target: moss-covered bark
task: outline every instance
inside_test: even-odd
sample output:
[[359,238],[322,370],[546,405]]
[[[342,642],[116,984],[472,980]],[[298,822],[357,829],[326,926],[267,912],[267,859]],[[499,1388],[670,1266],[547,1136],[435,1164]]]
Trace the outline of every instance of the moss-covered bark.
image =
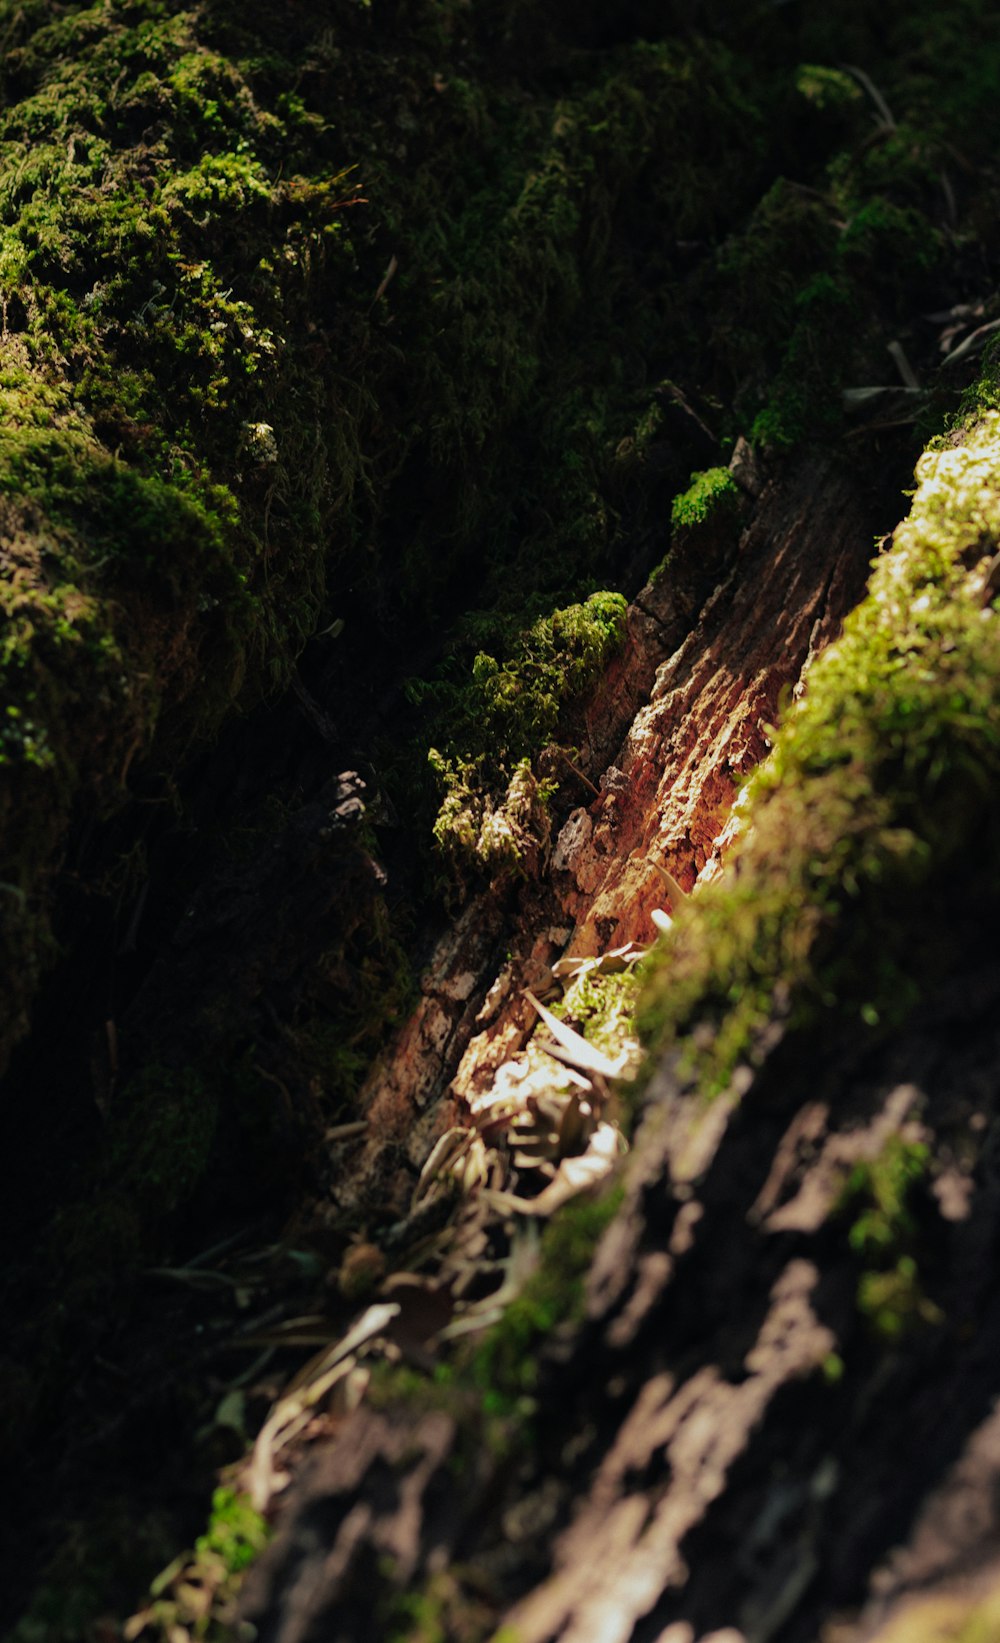
[[722,1086],[782,1005],[799,1022],[836,1009],[852,1011],[869,1030],[903,1020],[915,996],[916,976],[955,957],[942,937],[948,906],[971,873],[989,896],[997,874],[996,786],[1000,773],[1000,728],[996,699],[1000,651],[989,566],[1000,547],[1000,424],[993,410],[973,410],[966,422],[921,457],[911,512],[874,571],[868,597],[848,621],[846,634],[811,670],[807,697],[788,716],[772,757],[757,775],[746,803],[747,838],[726,884],[708,892],[670,937],[643,1010],[651,1045],[698,1041],[696,1022],[712,1022],[704,1068],[709,1089]]
[[[997,1304],[985,1250],[998,1236],[994,1151],[998,1131],[996,911],[1000,897],[995,823],[1000,442],[987,382],[963,424],[921,457],[914,500],[843,635],[810,669],[806,699],[790,712],[747,800],[744,838],[720,881],[690,899],[662,946],[644,1004],[653,1053],[633,1158],[613,1192],[555,1218],[539,1270],[477,1350],[437,1374],[434,1417],[422,1392],[400,1379],[373,1415],[361,1413],[313,1468],[244,1601],[265,1643],[300,1643],[334,1622],[356,1638],[391,1611],[399,1639],[513,1637],[527,1643],[606,1635],[627,1643],[662,1634],[789,1638],[985,1638],[995,1605]],[[509,1421],[520,1463],[515,1471],[488,1454],[480,1434],[484,1409]],[[374,1571],[373,1548],[389,1535],[404,1552]]]
[[[620,638],[621,590],[721,518],[735,532],[738,496],[725,463],[742,433],[775,463],[800,444],[834,440],[889,491],[951,411],[995,309],[999,23],[984,4],[792,5],[533,5],[426,0],[270,4],[0,1],[0,996],[0,1063],[27,1031],[41,975],[80,938],[65,897],[128,896],[150,802],[195,805],[196,756],[234,716],[281,692],[305,652],[339,768],[357,760],[356,725],[402,816],[434,818],[427,755],[447,780],[438,838],[494,875],[538,858],[548,827],[542,745],[570,737],[565,707],[588,688]],[[838,653],[819,669],[759,788],[738,876],[680,921],[645,1007],[650,1046],[681,1045],[707,1090],[723,1083],[789,1001],[804,1032],[842,1013],[881,1033],[944,958],[948,889],[975,849],[994,873],[995,617],[966,572],[996,530],[994,387],[989,373],[973,417],[923,462],[917,506]],[[154,1225],[171,1224],[227,1154],[216,1120],[227,1102],[265,1156],[300,1088],[315,1100],[313,1133],[341,1110],[406,992],[398,935],[376,883],[371,829],[330,866],[326,818],[287,780],[299,808],[270,831],[255,815],[245,862],[219,866],[193,914],[201,968],[168,951],[153,976],[180,1029],[139,990],[124,1052],[129,1077],[76,1185],[101,1199],[47,1227],[38,1262],[59,1264],[61,1299],[23,1337],[25,1363],[4,1366],[17,1408],[38,1410],[100,1335],[116,1262],[134,1267]],[[528,1338],[573,1310],[544,1290],[529,1300]],[[971,347],[937,372],[949,310]],[[67,1073],[85,1108],[96,1092],[82,1061]],[[329,890],[341,870],[358,892],[351,912]],[[294,1068],[288,1082],[260,1041],[267,1031]],[[289,903],[263,942],[268,896]]]

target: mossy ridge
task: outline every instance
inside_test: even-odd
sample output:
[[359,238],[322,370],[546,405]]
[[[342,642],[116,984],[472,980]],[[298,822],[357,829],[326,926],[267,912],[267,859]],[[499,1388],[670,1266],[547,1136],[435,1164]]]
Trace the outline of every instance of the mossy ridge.
[[691,483],[689,489],[675,497],[672,505],[671,522],[674,529],[692,529],[704,525],[717,514],[735,510],[739,500],[739,491],[728,469],[721,466],[691,474]]
[[770,758],[750,782],[745,836],[727,875],[686,906],[660,950],[640,1010],[640,1026],[651,1053],[679,1040],[708,1094],[724,1086],[738,1061],[748,1058],[781,997],[799,1024],[835,1007],[872,1026],[901,1016],[916,997],[918,973],[932,959],[934,910],[973,851],[988,884],[996,885],[998,837],[989,796],[1000,773],[1000,713],[995,686],[1000,670],[1000,632],[994,607],[983,609],[968,567],[1000,545],[1000,413],[990,410],[920,460],[912,511],[896,532],[892,548],[875,565],[868,596],[846,622],[844,636],[813,665],[806,698],[789,713]]

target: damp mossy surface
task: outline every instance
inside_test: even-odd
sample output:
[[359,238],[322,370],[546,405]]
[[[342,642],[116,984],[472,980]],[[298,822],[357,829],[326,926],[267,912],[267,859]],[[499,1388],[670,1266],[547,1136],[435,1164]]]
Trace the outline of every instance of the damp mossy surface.
[[674,529],[694,528],[705,524],[717,514],[734,511],[738,503],[739,491],[727,468],[717,467],[692,475],[689,489],[675,497],[672,505],[671,520]]
[[911,511],[873,570],[868,596],[846,622],[844,634],[810,669],[806,696],[787,714],[771,756],[750,781],[742,841],[722,880],[691,900],[662,944],[640,1008],[641,1027],[651,1048],[680,1042],[709,1092],[723,1087],[739,1060],[752,1059],[760,1036],[778,1009],[798,1025],[835,1010],[853,1015],[861,1032],[900,1019],[917,998],[921,971],[932,966],[949,884],[963,883],[974,859],[984,895],[997,889],[999,841],[991,795],[1000,776],[1000,629],[997,610],[984,594],[983,562],[1000,549],[1000,413],[986,409],[921,457]]
[[[513,638],[506,657],[478,651],[466,682],[459,687],[446,680],[413,689],[436,698],[438,725],[447,733],[446,754],[432,747],[428,757],[445,793],[433,828],[436,842],[457,866],[474,865],[491,873],[521,865],[547,843],[546,786],[534,779],[531,758],[556,737],[566,711],[597,683],[609,659],[625,642],[626,600],[617,592],[596,592],[584,601],[540,617]],[[470,758],[464,749],[480,747]]]

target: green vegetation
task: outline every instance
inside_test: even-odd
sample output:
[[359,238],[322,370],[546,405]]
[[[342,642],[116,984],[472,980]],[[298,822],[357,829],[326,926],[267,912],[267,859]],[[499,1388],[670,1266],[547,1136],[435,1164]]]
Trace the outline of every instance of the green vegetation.
[[863,1256],[881,1256],[897,1248],[914,1233],[914,1221],[907,1202],[912,1190],[927,1174],[930,1156],[926,1143],[907,1141],[898,1135],[891,1137],[875,1158],[858,1163],[850,1172],[841,1193],[838,1208],[858,1212],[850,1228],[848,1239],[852,1250]]
[[700,473],[692,474],[690,488],[675,498],[672,506],[671,521],[674,529],[692,528],[706,524],[715,514],[735,511],[739,498],[739,492],[728,470],[719,466]]
[[[877,32],[861,17],[748,15],[713,37],[628,9],[610,31],[590,8],[540,19],[521,6],[472,10],[453,0],[423,0],[394,23],[340,0],[295,11],[229,3],[172,12],[157,0],[54,7],[35,0],[5,18],[0,125],[0,497],[6,631],[0,658],[4,941],[9,1026],[0,1055],[24,1032],[39,975],[56,954],[51,890],[73,816],[118,814],[150,774],[172,779],[189,748],[210,738],[227,713],[280,686],[307,639],[342,617],[361,657],[374,627],[394,642],[409,624],[450,625],[473,578],[478,606],[506,641],[471,646],[462,620],[441,641],[446,681],[464,689],[477,652],[495,659],[494,691],[507,691],[536,625],[614,579],[637,541],[662,558],[667,513],[692,464],[654,396],[668,375],[699,390],[723,444],[748,427],[774,448],[836,428],[842,386],[882,380],[886,344],[962,254],[940,231],[941,173],[989,154],[996,20],[970,1],[955,15],[883,7]],[[490,742],[430,704],[416,735],[446,758],[447,848],[475,856],[485,814],[501,808],[517,762],[538,750],[519,726],[497,772],[479,769]],[[839,67],[866,62],[895,122],[871,135],[872,96]],[[985,248],[994,218],[987,184],[964,186],[963,203]],[[582,688],[569,676],[524,695],[514,717]],[[420,758],[404,774],[402,801],[420,811]],[[491,696],[483,677],[469,700],[477,709]]]
[[507,1628],[495,1633],[493,1608],[472,1585],[463,1585],[461,1568],[432,1575],[419,1590],[397,1594],[386,1604],[381,1633],[388,1643],[448,1643],[452,1638],[466,1643],[518,1643],[515,1634]]
[[178,1638],[220,1643],[233,1636],[234,1619],[233,1605],[243,1572],[262,1552],[271,1534],[267,1524],[253,1508],[248,1499],[225,1487],[215,1490],[207,1532],[196,1540],[194,1550],[176,1557],[151,1583],[148,1605],[128,1622],[128,1636],[171,1643]]
[[622,1202],[623,1188],[614,1185],[597,1197],[583,1196],[563,1206],[549,1223],[542,1238],[539,1264],[535,1273],[476,1350],[468,1372],[481,1389],[486,1412],[530,1415],[540,1370],[538,1351],[545,1338],[561,1324],[578,1321],[583,1314],[584,1282],[597,1242]]
[[969,566],[1000,546],[1000,414],[990,409],[921,457],[912,510],[873,572],[869,595],[848,620],[843,638],[813,666],[806,698],[789,713],[770,759],[752,780],[747,813],[750,824],[732,872],[683,909],[667,939],[640,1009],[641,1028],[651,1048],[680,1039],[709,1091],[723,1087],[737,1062],[748,1057],[781,997],[795,1024],[834,1009],[851,1012],[871,1030],[904,1014],[914,998],[918,974],[943,960],[935,934],[948,884],[954,894],[974,853],[984,889],[997,886],[999,840],[990,795],[1000,774],[1000,713],[995,685],[1000,672],[1000,632],[993,608],[983,610]]
[[[504,662],[485,652],[477,653],[466,686],[440,685],[435,693],[440,727],[447,729],[450,758],[431,748],[430,762],[446,790],[433,831],[438,844],[459,863],[475,863],[491,872],[518,865],[547,841],[546,790],[532,775],[530,758],[556,737],[564,711],[597,682],[609,657],[624,641],[626,602],[618,593],[594,593],[584,602],[539,618],[516,637]],[[473,758],[465,757],[456,750],[471,745],[483,748]],[[416,684],[412,689],[417,699],[427,691]]]
[[617,973],[598,970],[587,970],[567,987],[562,1000],[554,1007],[555,1013],[578,1025],[586,1038],[612,1057],[618,1054],[631,1031],[633,1013],[641,980],[635,966],[628,966]]
[[[690,28],[674,6],[550,7],[423,0],[391,9],[339,0],[288,6],[228,0],[182,10],[157,0],[27,0],[0,7],[0,975],[5,1000],[0,1065],[25,1031],[41,975],[86,924],[63,916],[64,866],[82,899],[107,895],[140,856],[149,793],[182,807],[190,758],[234,714],[283,688],[304,648],[344,621],[345,678],[375,699],[411,671],[410,751],[393,750],[397,810],[410,821],[430,809],[427,749],[444,791],[435,834],[456,868],[525,873],[546,844],[551,796],[536,755],[562,737],[624,634],[619,585],[663,557],[668,538],[735,518],[736,492],[719,462],[741,432],[775,453],[844,432],[843,390],[885,381],[888,341],[934,356],[917,315],[989,290],[998,244],[994,160],[1000,23],[984,4],[763,8]],[[759,782],[739,875],[680,914],[643,1011],[651,1046],[682,1036],[710,1088],[723,1084],[787,988],[796,1021],[844,1006],[873,1030],[907,1006],[928,942],[906,909],[919,898],[925,920],[972,844],[995,870],[989,794],[998,772],[994,625],[963,590],[964,557],[999,539],[993,482],[998,430],[989,417],[925,461],[917,505],[840,649],[820,667]],[[29,1376],[18,1366],[19,1409],[45,1401],[52,1365],[146,1248],[155,1223],[177,1216],[206,1179],[233,1107],[267,1150],[286,1092],[215,998],[198,1003],[206,1048],[197,1066],[168,1067],[158,1049],[117,1094],[88,1180],[101,1201],[64,1209],[39,1247],[64,1290]],[[377,1045],[410,996],[399,931],[381,906],[366,927],[332,938],[274,1030],[299,1081],[325,1113],[349,1103]],[[512,1403],[531,1396],[536,1343],[580,1306],[582,1274],[615,1195],[555,1217],[543,1271],[481,1351],[476,1372]],[[679,382],[706,415],[700,431],[671,419],[664,384]],[[94,871],[66,852],[83,820],[103,839]],[[939,422],[954,396],[916,403]],[[842,63],[863,63],[878,100]]]
[[930,1165],[930,1149],[925,1143],[891,1136],[875,1157],[855,1165],[845,1181],[836,1209],[853,1217],[848,1233],[849,1248],[865,1263],[857,1284],[857,1304],[877,1336],[887,1343],[894,1342],[919,1323],[940,1322],[940,1310],[925,1298],[913,1249],[917,1228],[910,1204],[914,1192],[926,1178]]
[[895,1343],[920,1324],[939,1324],[944,1320],[941,1310],[926,1298],[921,1284],[916,1260],[913,1256],[903,1255],[890,1268],[865,1271],[858,1280],[857,1304],[876,1336],[889,1345]]

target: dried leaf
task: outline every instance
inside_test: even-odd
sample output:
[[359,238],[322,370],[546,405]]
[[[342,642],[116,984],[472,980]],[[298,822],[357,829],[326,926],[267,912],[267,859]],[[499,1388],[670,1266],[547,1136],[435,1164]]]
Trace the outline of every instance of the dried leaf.
[[502,1265],[504,1277],[500,1288],[481,1300],[462,1308],[460,1314],[438,1333],[436,1341],[441,1343],[489,1326],[501,1318],[507,1305],[519,1295],[528,1279],[537,1268],[540,1251],[540,1239],[537,1226],[530,1222],[522,1222],[515,1229],[511,1239],[510,1253]]
[[543,1045],[548,1054],[554,1054],[556,1058],[581,1071],[607,1078],[616,1078],[621,1070],[620,1063],[612,1060],[563,1022],[537,1000],[530,990],[526,990],[524,995],[531,1003],[551,1033],[561,1054],[547,1045]]
[[688,898],[688,894],[664,865],[650,858],[651,864],[664,883],[669,893],[672,908],[679,906]]
[[274,1455],[308,1423],[308,1412],[338,1380],[347,1376],[354,1367],[353,1354],[362,1346],[385,1331],[400,1312],[397,1303],[379,1303],[370,1307],[342,1340],[326,1352],[319,1354],[297,1375],[264,1424],[254,1446],[249,1475],[249,1491],[255,1510],[263,1511],[276,1488],[276,1476],[273,1463]]
[[475,1129],[462,1126],[453,1126],[438,1138],[421,1171],[413,1196],[412,1204],[414,1208],[428,1196],[434,1186],[441,1178],[453,1173],[454,1167],[478,1137]]
[[582,1156],[564,1159],[555,1178],[536,1198],[526,1198],[504,1191],[488,1193],[489,1202],[502,1212],[513,1212],[525,1216],[542,1217],[549,1216],[565,1202],[579,1193],[598,1184],[610,1171],[623,1144],[620,1134],[611,1124],[601,1123],[597,1128],[586,1153]]
[[630,943],[608,951],[602,955],[586,957],[564,957],[552,965],[552,973],[555,978],[575,980],[592,971],[608,974],[620,973],[648,952],[646,947],[636,943]]

